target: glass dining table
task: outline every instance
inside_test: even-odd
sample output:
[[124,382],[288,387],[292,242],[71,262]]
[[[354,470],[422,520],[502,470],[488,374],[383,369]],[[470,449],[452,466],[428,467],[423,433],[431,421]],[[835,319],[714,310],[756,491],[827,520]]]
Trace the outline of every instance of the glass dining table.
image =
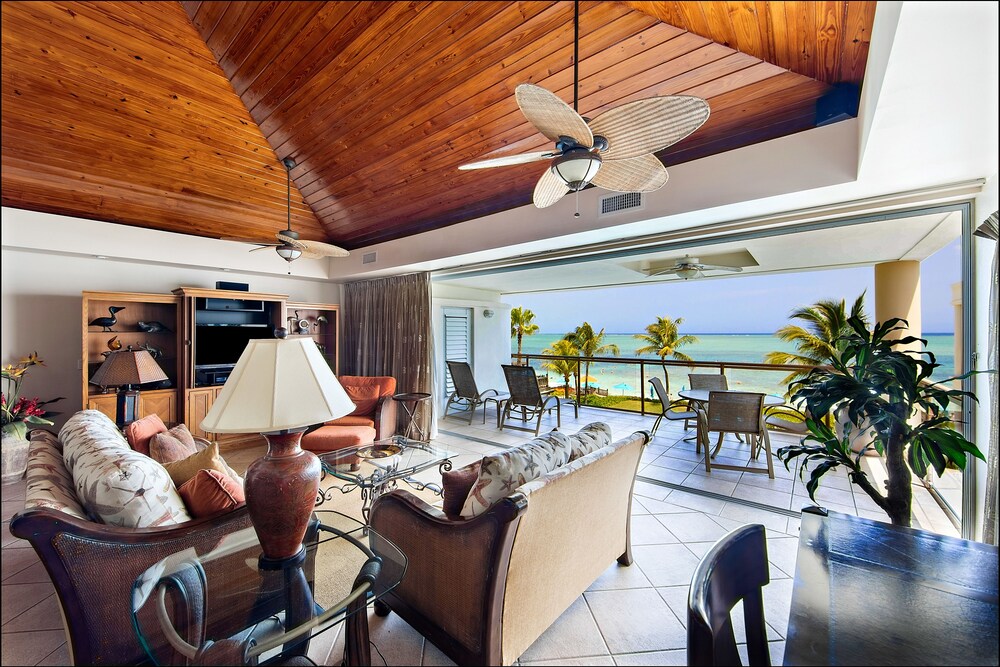
[[305,656],[311,639],[345,622],[345,664],[371,664],[366,607],[397,586],[406,570],[406,557],[390,542],[358,520],[335,511],[316,510],[301,553],[276,567],[264,559],[253,527],[227,535],[208,551],[200,554],[192,548],[182,549],[147,569],[133,584],[132,601],[133,627],[152,664],[174,664],[179,661],[197,664],[254,664]]

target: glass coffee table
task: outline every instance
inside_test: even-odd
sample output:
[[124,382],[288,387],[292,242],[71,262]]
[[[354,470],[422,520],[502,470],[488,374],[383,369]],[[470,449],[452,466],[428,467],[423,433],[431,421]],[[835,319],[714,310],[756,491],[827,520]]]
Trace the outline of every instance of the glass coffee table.
[[[391,438],[360,447],[347,448],[319,455],[324,473],[317,501],[317,507],[335,497],[335,492],[346,493],[359,489],[361,496],[363,518],[368,523],[371,505],[378,496],[397,487],[400,481],[417,490],[428,490],[437,495],[443,494],[441,484],[419,480],[414,476],[423,471],[436,467],[441,472],[451,470],[454,453],[434,447],[427,443],[393,435]],[[335,479],[335,483],[323,489],[327,474]]]
[[261,549],[252,526],[227,535],[205,554],[187,547],[149,567],[132,585],[132,625],[152,664],[216,664],[245,665],[306,654],[310,639],[346,621],[345,664],[371,664],[366,607],[399,584],[406,570],[406,559],[399,549],[360,521],[335,511],[319,510],[305,540],[307,546],[297,556],[270,566],[261,557]]

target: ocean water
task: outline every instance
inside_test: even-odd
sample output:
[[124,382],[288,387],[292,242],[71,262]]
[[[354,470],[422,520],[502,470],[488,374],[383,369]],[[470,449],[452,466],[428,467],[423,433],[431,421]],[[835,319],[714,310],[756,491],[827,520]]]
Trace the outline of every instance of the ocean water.
[[[768,334],[693,334],[699,339],[696,343],[682,347],[681,351],[697,361],[762,363],[766,353],[773,351],[795,352],[795,346]],[[590,367],[591,384],[607,390],[613,395],[637,395],[641,390],[639,367],[610,363],[592,363]],[[726,373],[730,387],[782,395],[786,389],[781,382],[789,373],[780,371],[726,369]],[[934,354],[940,366],[933,375],[933,379],[942,380],[954,375],[954,334],[923,334],[928,342],[927,349]],[[646,344],[628,333],[622,334],[606,334],[604,343],[619,346],[621,357],[657,360],[656,354],[638,355],[635,350]],[[673,395],[688,385],[687,373],[712,373],[714,369],[671,366],[669,370],[669,389]],[[539,354],[561,338],[563,334],[537,334],[523,338],[522,352],[526,354]],[[653,371],[662,377],[661,367],[648,365],[646,369],[646,380]],[[562,384],[562,377],[548,371],[551,384]],[[531,362],[540,373],[546,372],[538,359]],[[517,351],[516,339],[511,340],[512,355]],[[648,383],[644,389],[648,397],[651,388]]]

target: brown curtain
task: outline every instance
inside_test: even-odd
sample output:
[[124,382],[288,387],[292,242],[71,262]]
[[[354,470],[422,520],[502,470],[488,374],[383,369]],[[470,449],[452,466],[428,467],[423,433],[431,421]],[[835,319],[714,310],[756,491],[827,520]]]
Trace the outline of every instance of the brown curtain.
[[[1000,479],[998,472],[998,421],[998,416],[995,412],[992,417],[988,444],[986,494],[984,512],[983,541],[989,544],[998,545],[998,486]],[[997,356],[998,340],[998,267],[997,249],[995,246],[992,267],[988,328],[988,368],[994,371],[990,376],[990,399],[986,401],[980,399],[980,408],[996,410],[998,391],[998,360]],[[998,212],[995,212],[980,225],[974,234],[994,241],[998,241]]]
[[[397,392],[412,392],[433,393],[433,359],[431,319],[431,284],[428,272],[407,275],[347,283],[344,287],[344,331],[341,363],[344,374],[364,376],[393,376],[397,382]],[[421,402],[417,414],[417,424],[425,434],[429,434],[435,400]],[[399,429],[406,429],[407,416],[401,408]]]

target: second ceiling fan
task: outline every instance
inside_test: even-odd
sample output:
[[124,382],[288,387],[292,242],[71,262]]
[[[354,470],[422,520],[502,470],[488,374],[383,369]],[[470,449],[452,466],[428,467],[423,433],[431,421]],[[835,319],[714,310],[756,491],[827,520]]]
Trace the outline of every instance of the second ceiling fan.
[[679,95],[655,97],[634,101],[607,111],[591,121],[578,114],[579,2],[574,3],[574,104],[572,108],[549,90],[532,84],[519,84],[514,93],[521,111],[536,129],[555,143],[555,150],[499,157],[462,165],[458,169],[467,170],[514,165],[551,159],[551,166],[543,173],[534,190],[533,201],[537,208],[551,206],[569,192],[578,191],[591,184],[616,192],[647,192],[657,190],[667,182],[669,174],[654,154],[680,141],[698,129],[709,117],[709,104],[702,98]]

